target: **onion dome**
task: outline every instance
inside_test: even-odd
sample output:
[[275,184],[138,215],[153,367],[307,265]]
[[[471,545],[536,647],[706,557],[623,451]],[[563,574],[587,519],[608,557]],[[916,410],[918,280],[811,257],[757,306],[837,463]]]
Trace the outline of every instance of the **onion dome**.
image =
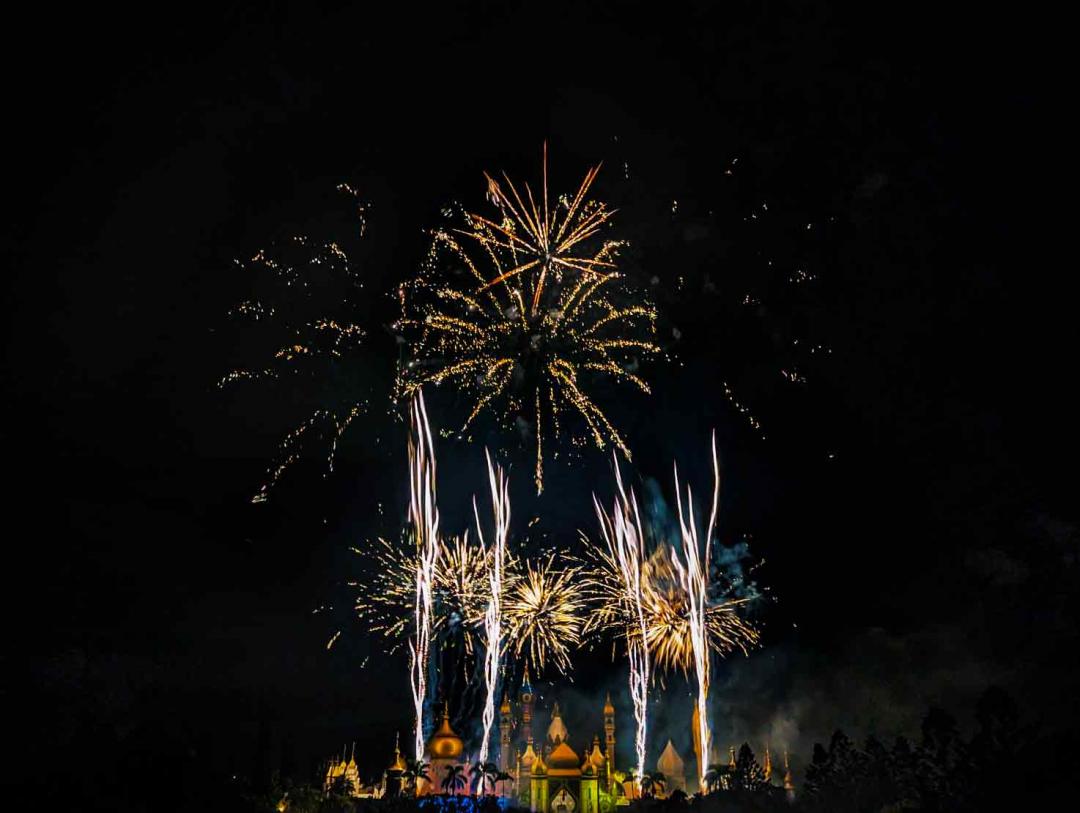
[[504,691],[503,699],[500,708],[500,712],[507,714],[511,712],[511,706],[507,696]]
[[606,698],[605,704],[603,708],[603,714],[608,715],[614,714],[615,710],[610,697],[610,692],[608,692]]
[[538,758],[533,746],[531,739],[528,743],[525,751],[521,757],[521,763],[526,768],[531,768],[534,762]]
[[588,757],[589,762],[598,770],[602,768],[606,763],[606,758],[600,750],[598,737],[594,737],[592,750]]
[[532,764],[531,774],[535,776],[541,776],[547,774],[547,768],[541,755],[537,755]]
[[463,752],[463,741],[451,728],[449,720],[448,702],[444,706],[442,723],[429,742],[428,747],[429,754],[432,758],[447,759],[457,759]]

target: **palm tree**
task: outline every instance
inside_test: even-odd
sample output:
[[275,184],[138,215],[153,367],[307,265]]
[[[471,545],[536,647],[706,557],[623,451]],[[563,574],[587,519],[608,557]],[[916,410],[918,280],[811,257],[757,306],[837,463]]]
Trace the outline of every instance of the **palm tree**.
[[644,772],[639,781],[641,792],[644,797],[652,798],[657,790],[662,791],[666,788],[666,776],[661,772],[655,771],[653,772]]
[[422,779],[430,782],[430,777],[428,773],[429,764],[421,760],[408,760],[406,769],[402,777],[409,779],[415,795],[418,790],[418,782]]
[[705,784],[708,792],[715,792],[720,786],[722,781],[722,777],[727,771],[727,765],[713,764],[708,766],[707,772],[704,777]]
[[464,766],[450,765],[446,767],[446,777],[442,782],[442,787],[444,791],[449,790],[455,797],[459,788],[464,787],[467,783]]
[[479,795],[483,795],[485,790],[489,787],[493,787],[500,772],[494,762],[489,762],[482,763],[478,762],[474,764],[470,772],[473,778],[473,786]]

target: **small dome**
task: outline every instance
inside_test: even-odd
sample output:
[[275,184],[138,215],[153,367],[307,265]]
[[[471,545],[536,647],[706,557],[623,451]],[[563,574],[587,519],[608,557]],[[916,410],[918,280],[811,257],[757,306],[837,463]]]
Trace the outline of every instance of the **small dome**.
[[522,765],[526,768],[530,768],[537,758],[536,752],[534,751],[531,739],[528,743],[525,751],[521,758]]
[[451,759],[460,757],[463,751],[463,743],[460,737],[452,730],[449,720],[448,703],[444,707],[442,722],[439,729],[432,737],[428,745],[428,752],[432,758]]
[[608,692],[606,698],[605,704],[603,708],[604,715],[609,715],[613,714],[615,710],[610,697],[610,692]]

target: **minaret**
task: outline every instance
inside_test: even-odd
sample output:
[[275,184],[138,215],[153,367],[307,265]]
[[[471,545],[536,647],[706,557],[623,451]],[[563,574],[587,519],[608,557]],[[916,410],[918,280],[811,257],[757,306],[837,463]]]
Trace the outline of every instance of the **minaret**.
[[529,678],[528,666],[526,664],[519,697],[522,707],[522,723],[528,743],[532,741],[532,717],[534,697],[533,690],[530,683]]
[[500,746],[498,767],[500,771],[509,772],[511,755],[511,705],[505,692],[500,709]]
[[615,723],[614,716],[615,710],[608,691],[603,710],[603,716],[605,736],[605,749],[607,780],[608,793],[614,795],[614,773],[616,769],[615,756]]
[[763,771],[765,782],[769,784],[772,774],[772,769],[769,743],[767,741],[765,748],[763,766]]

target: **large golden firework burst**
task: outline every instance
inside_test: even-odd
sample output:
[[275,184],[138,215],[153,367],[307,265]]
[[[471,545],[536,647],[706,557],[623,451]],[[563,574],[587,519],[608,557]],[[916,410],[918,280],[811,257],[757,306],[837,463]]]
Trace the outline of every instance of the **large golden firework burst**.
[[641,357],[655,355],[655,309],[628,290],[614,263],[622,242],[602,236],[614,211],[588,195],[600,167],[590,168],[574,195],[549,200],[546,144],[539,200],[526,183],[523,195],[504,173],[501,182],[488,175],[488,198],[499,214],[491,218],[464,211],[461,227],[435,229],[429,255],[419,276],[399,289],[402,317],[400,326],[412,345],[411,359],[401,367],[397,383],[398,394],[408,396],[425,384],[452,384],[472,400],[463,431],[488,407],[508,424],[524,422],[535,443],[535,478],[538,492],[543,490],[544,434],[554,439],[564,432],[581,444],[571,423],[578,423],[598,449],[612,443],[629,459],[629,447],[587,389],[600,377],[625,382],[648,394],[649,386],[637,372]]
[[[645,624],[645,635],[651,660],[658,668],[654,674],[678,670],[686,674],[692,667],[694,654],[687,592],[680,583],[673,564],[670,545],[659,545],[651,553],[641,567],[641,598]],[[593,608],[585,627],[585,633],[618,632],[641,638],[633,618],[627,618],[625,587],[619,576],[619,569],[610,552],[599,546],[588,543],[587,559],[590,563],[583,586]],[[705,614],[705,626],[709,648],[723,656],[737,650],[745,655],[759,643],[760,635],[755,626],[740,614],[752,598],[727,595],[720,584],[712,584]]]

